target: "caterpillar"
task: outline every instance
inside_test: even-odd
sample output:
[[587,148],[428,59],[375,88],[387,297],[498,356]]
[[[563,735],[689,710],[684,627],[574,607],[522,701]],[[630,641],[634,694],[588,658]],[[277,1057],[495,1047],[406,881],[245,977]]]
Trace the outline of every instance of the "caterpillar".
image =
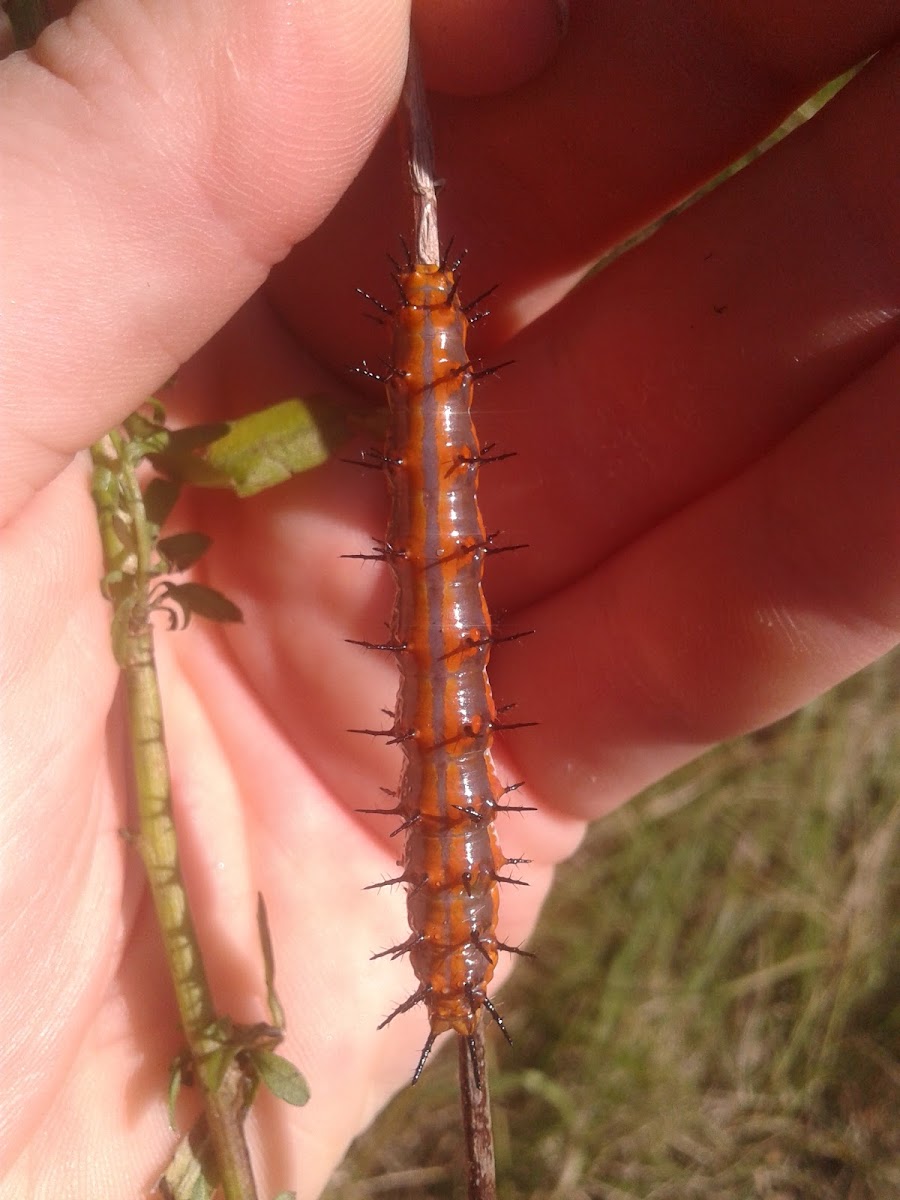
[[385,542],[371,555],[353,556],[387,561],[398,588],[388,642],[359,644],[396,654],[402,679],[392,728],[369,731],[402,746],[405,762],[394,808],[361,810],[397,815],[405,840],[402,875],[370,886],[406,885],[410,937],[373,957],[409,955],[419,987],[380,1024],[380,1028],[421,1002],[427,1010],[431,1028],[412,1080],[417,1081],[438,1034],[451,1029],[467,1040],[474,1068],[474,1036],[485,1009],[509,1037],[487,992],[501,951],[526,953],[497,939],[499,884],[524,882],[502,874],[503,867],[528,860],[506,858],[500,848],[493,820],[499,811],[527,811],[502,799],[520,785],[502,786],[491,762],[493,733],[527,723],[501,723],[486,673],[493,644],[525,635],[495,635],[481,585],[486,556],[516,547],[495,547],[495,535],[486,533],[476,494],[480,466],[506,457],[479,443],[470,413],[475,380],[499,368],[476,372],[465,350],[471,312],[484,297],[463,308],[458,297],[458,263],[416,263],[408,250],[405,265],[394,264],[399,303],[392,309],[377,305],[390,320],[392,335],[391,367],[385,376],[391,426],[383,454],[369,452],[370,465],[381,465],[387,474],[392,507]]

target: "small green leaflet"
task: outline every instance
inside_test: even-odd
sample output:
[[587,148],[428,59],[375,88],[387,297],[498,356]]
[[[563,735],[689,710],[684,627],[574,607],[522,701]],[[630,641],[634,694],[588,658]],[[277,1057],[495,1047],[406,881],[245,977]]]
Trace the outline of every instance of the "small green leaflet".
[[168,1120],[170,1128],[174,1133],[177,1129],[175,1114],[177,1099],[184,1081],[189,1060],[187,1055],[183,1053],[177,1056],[171,1064],[168,1091]]
[[274,955],[266,908],[262,893],[258,893],[257,922],[264,965],[268,1004],[273,1026],[283,1030],[285,1025],[285,1013],[276,992],[274,983],[275,973]]
[[203,487],[231,488],[241,497],[251,496],[325,462],[336,445],[347,436],[345,412],[336,402],[324,397],[313,397],[306,399],[289,399],[257,412],[213,426],[198,426],[169,432],[166,447],[150,456],[154,466],[172,480]]
[[218,1182],[213,1150],[205,1117],[200,1117],[190,1132],[179,1143],[172,1160],[156,1186],[165,1200],[212,1200]]
[[157,476],[151,479],[144,490],[144,507],[148,519],[157,529],[165,522],[178,498],[181,486],[177,483]]
[[241,611],[233,602],[216,590],[203,584],[191,582],[176,584],[167,581],[163,586],[165,601],[174,601],[183,612],[183,628],[188,625],[193,615],[220,622],[242,622],[243,618]]
[[269,1050],[261,1050],[253,1052],[253,1062],[262,1080],[273,1094],[280,1099],[294,1106],[304,1106],[311,1096],[308,1087],[303,1077],[295,1066],[281,1055]]
[[200,559],[212,543],[211,536],[197,532],[184,532],[161,538],[157,543],[157,550],[165,562],[167,570],[178,572],[185,571]]

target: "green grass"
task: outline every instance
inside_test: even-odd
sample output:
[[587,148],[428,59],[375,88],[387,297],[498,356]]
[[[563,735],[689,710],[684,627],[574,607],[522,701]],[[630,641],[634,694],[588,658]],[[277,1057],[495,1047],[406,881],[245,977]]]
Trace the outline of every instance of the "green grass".
[[[539,963],[521,968],[501,999],[516,1045],[497,1049],[492,1078],[502,1200],[741,1200],[891,1200],[900,1194],[900,923],[900,656],[894,654],[784,722],[716,749],[596,826],[578,856],[562,870],[533,945]],[[338,1171],[327,1200],[360,1200],[367,1196],[464,1198],[454,1060],[450,1053],[416,1087],[401,1094]]]

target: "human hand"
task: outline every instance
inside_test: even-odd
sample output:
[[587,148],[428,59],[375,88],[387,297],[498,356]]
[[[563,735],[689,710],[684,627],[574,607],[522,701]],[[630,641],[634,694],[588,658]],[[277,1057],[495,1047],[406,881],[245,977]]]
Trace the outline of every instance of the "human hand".
[[[879,48],[896,30],[872,11],[795,13],[796,33],[720,27],[694,5],[690,28],[677,7],[604,19],[582,4],[555,62],[522,93],[435,101],[443,229],[472,251],[465,294],[504,285],[474,348],[488,356],[514,331],[516,365],[478,392],[479,429],[521,459],[483,474],[487,520],[532,548],[503,562],[487,586],[509,629],[536,627],[540,636],[496,654],[496,692],[542,724],[507,748],[544,809],[501,830],[505,847],[533,858],[528,894],[503,895],[503,933],[516,941],[533,915],[552,865],[576,840],[582,818],[598,814],[715,739],[773,718],[888,648],[896,635],[896,432],[897,206],[888,184],[896,122],[886,61],[876,63],[809,129],[531,325],[557,286],[750,144],[823,79]],[[342,367],[372,353],[379,336],[359,317],[353,287],[384,294],[382,256],[408,224],[395,143],[379,150],[332,217],[313,234],[388,118],[403,75],[405,15],[393,5],[345,5],[322,32],[306,13],[285,25],[276,7],[157,10],[81,5],[98,23],[54,29],[39,54],[68,85],[15,59],[0,69],[9,156],[4,334],[3,728],[8,757],[2,833],[4,1040],[0,1196],[145,1192],[171,1150],[162,1095],[179,1034],[136,856],[122,842],[125,773],[115,720],[105,729],[115,683],[85,465],[71,456],[134,408],[223,324],[295,240],[307,240],[183,370],[165,405],[188,421],[233,414],[291,394],[348,388]],[[355,817],[397,773],[383,748],[344,734],[392,698],[394,669],[341,639],[372,636],[389,610],[388,581],[337,556],[365,548],[383,523],[382,481],[338,464],[257,499],[196,498],[178,526],[214,533],[208,577],[246,610],[245,628],[159,638],[170,753],[194,907],[218,999],[237,1020],[263,1016],[254,915],[257,888],[267,895],[289,1037],[286,1052],[309,1078],[314,1099],[299,1113],[262,1103],[253,1125],[263,1196],[289,1185],[314,1196],[348,1138],[410,1072],[424,1037],[423,1013],[374,1029],[408,986],[404,968],[366,960],[403,930],[402,899],[361,893],[397,856],[380,823]]]

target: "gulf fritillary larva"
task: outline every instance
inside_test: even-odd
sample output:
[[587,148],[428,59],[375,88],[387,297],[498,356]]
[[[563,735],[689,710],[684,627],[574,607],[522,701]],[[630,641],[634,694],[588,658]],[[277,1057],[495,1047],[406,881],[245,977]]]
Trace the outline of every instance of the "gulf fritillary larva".
[[379,306],[390,319],[393,343],[390,373],[385,377],[391,420],[385,452],[370,454],[388,473],[392,509],[385,543],[370,557],[388,561],[398,587],[389,642],[364,646],[397,654],[402,681],[392,729],[357,731],[381,735],[402,746],[406,761],[394,808],[362,811],[397,814],[407,838],[400,877],[370,886],[407,885],[410,937],[375,957],[409,955],[419,986],[379,1027],[421,1002],[427,1007],[431,1029],[412,1080],[417,1080],[438,1034],[451,1029],[466,1039],[475,1065],[474,1035],[485,1008],[507,1035],[487,992],[501,950],[523,953],[497,939],[498,884],[523,882],[500,874],[503,866],[527,860],[505,858],[497,840],[493,819],[498,811],[525,811],[500,800],[516,787],[502,787],[491,763],[493,731],[518,727],[500,723],[486,672],[492,644],[505,639],[495,636],[481,586],[485,557],[500,550],[485,531],[476,493],[480,465],[508,455],[491,455],[478,441],[470,413],[475,378],[490,371],[476,372],[465,351],[472,304],[463,309],[458,297],[457,264],[414,262],[409,252],[394,276],[401,302],[393,311]]

